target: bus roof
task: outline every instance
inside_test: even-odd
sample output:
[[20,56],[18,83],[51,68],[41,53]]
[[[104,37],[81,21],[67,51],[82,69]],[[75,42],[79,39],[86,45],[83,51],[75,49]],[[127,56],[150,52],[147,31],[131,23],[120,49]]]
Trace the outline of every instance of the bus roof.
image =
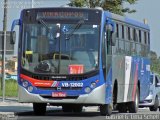
[[134,25],[132,26],[141,27],[139,28],[150,30],[149,26],[147,25],[149,24],[145,24],[141,22],[139,22],[137,21],[124,16],[122,16],[112,13],[108,11],[104,11],[105,16],[106,16],[117,21],[124,22],[127,24]]

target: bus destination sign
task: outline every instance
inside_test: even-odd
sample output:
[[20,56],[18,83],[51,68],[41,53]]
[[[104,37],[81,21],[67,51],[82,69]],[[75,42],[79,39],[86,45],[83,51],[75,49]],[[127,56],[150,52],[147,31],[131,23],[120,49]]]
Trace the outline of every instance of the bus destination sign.
[[38,12],[37,15],[36,19],[81,19],[88,20],[88,13],[84,12],[76,12],[78,11],[74,12],[75,11],[69,12],[58,12],[60,11],[56,12],[52,11],[54,12]]

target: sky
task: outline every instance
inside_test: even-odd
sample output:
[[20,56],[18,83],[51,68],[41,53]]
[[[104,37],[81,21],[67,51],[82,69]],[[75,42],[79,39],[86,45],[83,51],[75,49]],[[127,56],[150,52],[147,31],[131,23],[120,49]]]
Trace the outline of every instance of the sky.
[[[126,16],[139,21],[142,22],[143,22],[143,19],[147,19],[149,27],[150,27],[151,33],[150,31],[151,37],[151,50],[155,51],[158,55],[159,57],[160,55],[160,14],[157,12],[160,12],[160,0],[140,0],[134,5],[130,6],[130,8],[136,9],[137,12],[132,14],[126,14]],[[129,5],[124,5],[127,6]]]
[[[143,19],[147,19],[149,25],[151,30],[151,50],[155,51],[158,55],[159,57],[160,55],[160,20],[160,16],[158,12],[160,11],[160,6],[159,8],[160,2],[160,0],[140,0],[134,5],[125,4],[124,6],[132,9],[136,9],[137,13],[127,14],[125,15],[130,18],[138,21],[143,22]],[[20,15],[20,11],[24,8],[28,8],[32,7],[31,0],[8,0],[9,2],[8,10],[8,14],[7,29],[10,30],[12,22],[14,19],[18,19]],[[70,1],[68,0],[33,0],[34,2],[34,7],[53,7],[65,5]],[[5,0],[0,0],[0,31],[3,30],[3,1]],[[18,28],[16,28],[17,34],[18,32]],[[16,43],[15,49],[17,48],[17,44]],[[16,49],[15,53],[16,55],[16,51],[17,51]]]

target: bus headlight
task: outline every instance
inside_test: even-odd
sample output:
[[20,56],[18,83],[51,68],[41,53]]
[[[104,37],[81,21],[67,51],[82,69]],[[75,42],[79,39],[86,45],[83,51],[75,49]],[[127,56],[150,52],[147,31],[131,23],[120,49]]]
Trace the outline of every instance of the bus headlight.
[[22,83],[23,87],[28,87],[28,83],[29,82],[25,81]]
[[32,92],[33,91],[33,87],[31,86],[29,86],[28,89],[29,92]]
[[95,88],[96,87],[96,83],[94,82],[92,82],[90,86],[91,88]]
[[85,90],[86,93],[90,93],[91,92],[91,88],[90,87],[86,87]]

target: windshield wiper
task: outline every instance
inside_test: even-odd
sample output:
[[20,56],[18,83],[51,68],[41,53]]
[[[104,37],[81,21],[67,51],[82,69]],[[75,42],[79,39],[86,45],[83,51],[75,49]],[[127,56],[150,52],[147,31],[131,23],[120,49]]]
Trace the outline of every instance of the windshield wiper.
[[84,22],[84,19],[83,19],[79,21],[78,22],[75,27],[70,33],[71,34],[67,34],[69,35],[65,38],[68,40],[69,40],[75,31],[79,29]]
[[50,31],[51,30],[49,26],[48,28],[48,26],[43,19],[38,19],[38,23],[39,21],[40,23],[41,24],[45,27]]

